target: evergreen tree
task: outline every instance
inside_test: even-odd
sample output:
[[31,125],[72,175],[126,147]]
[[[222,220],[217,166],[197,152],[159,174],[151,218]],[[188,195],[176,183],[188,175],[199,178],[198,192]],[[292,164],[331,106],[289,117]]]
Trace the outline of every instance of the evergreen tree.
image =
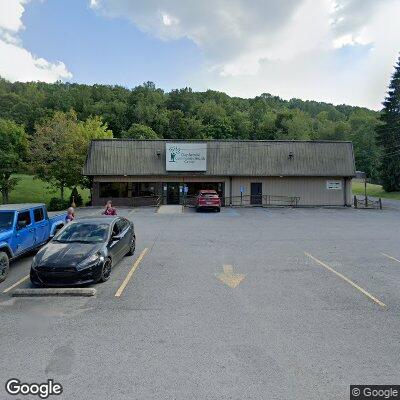
[[381,165],[381,177],[383,186],[386,191],[400,191],[400,57],[395,66],[395,71],[391,80],[387,96],[383,104],[384,106],[381,116],[382,125],[377,127],[378,138],[383,150],[383,155]]

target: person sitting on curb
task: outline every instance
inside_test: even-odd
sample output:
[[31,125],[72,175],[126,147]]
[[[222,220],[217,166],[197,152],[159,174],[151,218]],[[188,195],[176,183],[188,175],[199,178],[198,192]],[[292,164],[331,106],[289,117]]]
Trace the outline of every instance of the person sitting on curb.
[[112,201],[111,200],[106,203],[105,209],[102,214],[108,216],[113,216],[117,215],[117,211],[116,210],[112,205]]
[[74,220],[75,218],[75,211],[73,207],[69,207],[67,210],[67,214],[65,219],[65,223],[68,223]]

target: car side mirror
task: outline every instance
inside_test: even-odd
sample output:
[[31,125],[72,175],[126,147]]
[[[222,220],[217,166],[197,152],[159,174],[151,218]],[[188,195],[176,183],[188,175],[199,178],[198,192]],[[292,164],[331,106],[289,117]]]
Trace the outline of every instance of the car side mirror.
[[18,221],[17,224],[17,229],[20,230],[26,227],[27,225],[27,221]]

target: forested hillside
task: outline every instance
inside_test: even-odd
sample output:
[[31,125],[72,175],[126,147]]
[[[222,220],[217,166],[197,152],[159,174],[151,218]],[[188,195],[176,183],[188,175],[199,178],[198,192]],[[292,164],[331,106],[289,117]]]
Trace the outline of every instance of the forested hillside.
[[379,121],[379,113],[363,108],[294,99],[287,101],[269,94],[263,94],[252,99],[235,98],[216,91],[195,92],[188,88],[165,92],[149,82],[130,90],[120,86],[86,85],[63,83],[48,84],[44,83],[11,83],[0,78],[0,118],[13,121],[24,126],[28,135],[34,136],[36,132],[35,126],[53,115],[55,111],[69,112],[72,108],[76,113],[79,121],[85,121],[91,116],[100,116],[112,131],[114,137],[190,139],[267,139],[330,140],[350,140],[354,143],[357,169],[366,171],[370,177],[377,178],[380,156],[376,138],[375,129]]

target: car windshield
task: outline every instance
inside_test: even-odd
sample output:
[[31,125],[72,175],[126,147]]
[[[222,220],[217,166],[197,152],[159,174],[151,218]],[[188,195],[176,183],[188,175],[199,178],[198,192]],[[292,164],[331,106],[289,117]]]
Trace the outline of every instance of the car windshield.
[[13,225],[14,213],[15,212],[0,212],[0,230],[6,230],[11,229]]
[[53,240],[59,242],[69,243],[72,242],[79,242],[88,243],[105,242],[108,236],[109,229],[109,225],[105,224],[85,223],[76,222],[68,225],[55,236]]

